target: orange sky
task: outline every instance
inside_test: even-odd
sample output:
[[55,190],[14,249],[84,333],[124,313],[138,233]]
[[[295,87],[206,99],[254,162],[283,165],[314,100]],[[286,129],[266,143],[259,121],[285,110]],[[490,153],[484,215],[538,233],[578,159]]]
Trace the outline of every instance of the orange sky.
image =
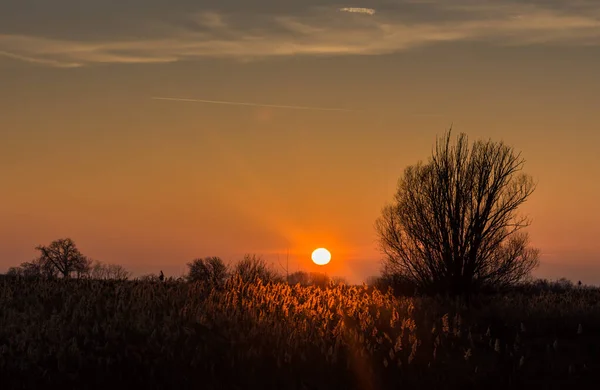
[[[217,255],[232,263],[247,253],[257,253],[273,263],[290,253],[290,270],[317,268],[309,263],[312,249],[323,246],[331,249],[333,260],[323,271],[358,282],[378,272],[380,257],[376,249],[373,224],[385,202],[391,200],[397,180],[405,167],[429,156],[435,137],[450,126],[471,136],[503,140],[522,152],[527,162],[524,170],[537,180],[538,188],[522,211],[532,217],[531,239],[544,255],[537,276],[556,278],[563,276],[600,285],[599,127],[600,65],[600,7],[591,2],[546,4],[545,9],[535,3],[478,6],[465,0],[452,7],[434,2],[369,3],[375,14],[342,12],[338,3],[292,2],[286,7],[262,0],[252,10],[237,2],[172,2],[167,10],[157,1],[143,11],[130,5],[117,11],[134,24],[120,24],[109,5],[96,4],[73,11],[70,0],[60,0],[50,9],[40,1],[28,9],[11,0],[0,12],[0,272],[35,256],[34,246],[62,237],[72,237],[85,255],[107,262],[120,263],[138,274],[162,271],[179,276],[192,258]],[[152,96],[345,109],[353,111],[326,111],[152,100]]]

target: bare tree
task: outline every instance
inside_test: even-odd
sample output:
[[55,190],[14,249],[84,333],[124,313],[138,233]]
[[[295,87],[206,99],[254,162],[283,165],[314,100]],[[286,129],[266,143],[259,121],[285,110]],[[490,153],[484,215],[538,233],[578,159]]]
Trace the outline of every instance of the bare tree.
[[187,264],[189,271],[186,279],[193,282],[198,281],[208,282],[212,287],[223,287],[228,276],[228,268],[221,258],[217,257],[207,257],[203,259],[199,258],[194,260],[190,263]]
[[413,283],[420,289],[467,294],[481,287],[506,287],[524,279],[538,263],[538,250],[528,247],[528,235],[521,230],[529,224],[527,218],[517,216],[516,210],[534,192],[535,186],[530,176],[521,173],[525,161],[512,148],[500,142],[476,141],[470,148],[466,134],[457,135],[456,143],[451,144],[451,129],[439,139],[428,162],[406,167],[393,202],[385,207],[375,225],[384,259],[384,273]]
[[256,281],[258,279],[265,283],[270,282],[277,282],[282,281],[282,277],[270,267],[267,264],[263,259],[254,255],[246,254],[243,260],[237,263],[234,269],[234,275],[238,275],[243,281],[250,282]]
[[35,278],[39,277],[52,278],[57,276],[58,272],[55,267],[51,264],[44,262],[40,261],[40,259],[35,259],[30,262],[24,262],[18,267],[10,267],[7,274],[13,276],[18,276],[30,278]]
[[106,280],[110,279],[119,280],[127,280],[132,274],[122,266],[117,264],[105,264],[99,261],[95,261],[91,266],[89,272],[90,277],[94,279],[102,279]]
[[37,260],[42,268],[55,270],[65,278],[70,278],[74,272],[78,277],[88,272],[90,267],[90,260],[83,255],[77,248],[74,242],[69,238],[54,240],[49,246],[39,246],[34,249],[40,251],[40,256]]
[[135,278],[134,280],[142,282],[159,282],[160,280],[158,275],[151,273],[147,274],[141,275]]

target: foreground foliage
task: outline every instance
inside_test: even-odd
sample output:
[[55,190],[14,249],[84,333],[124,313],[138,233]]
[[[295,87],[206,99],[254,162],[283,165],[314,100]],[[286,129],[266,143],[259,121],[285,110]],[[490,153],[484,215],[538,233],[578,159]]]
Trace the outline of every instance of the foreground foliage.
[[573,385],[585,386],[598,376],[600,365],[600,294],[598,290],[578,289],[561,293],[537,292],[478,298],[469,309],[457,302],[430,298],[397,298],[372,288],[341,285],[326,289],[278,284],[247,283],[238,278],[229,280],[224,289],[211,290],[203,283],[132,281],[69,280],[29,280],[25,278],[6,278],[0,281],[0,374],[3,388],[36,388],[42,385],[54,385],[66,388],[104,388],[111,386],[138,388],[172,388],[383,389],[410,386],[418,388],[513,388],[522,387],[566,388]]

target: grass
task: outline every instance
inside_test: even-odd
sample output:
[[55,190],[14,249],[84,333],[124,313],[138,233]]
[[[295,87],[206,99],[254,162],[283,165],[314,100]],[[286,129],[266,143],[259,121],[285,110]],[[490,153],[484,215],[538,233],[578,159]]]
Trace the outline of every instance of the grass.
[[600,374],[600,290],[576,289],[564,292],[541,291],[477,297],[469,307],[450,299],[396,297],[365,286],[337,286],[325,289],[277,284],[247,283],[232,278],[222,290],[212,290],[200,283],[135,281],[63,280],[29,280],[21,278],[0,279],[0,376],[3,389],[30,388],[53,385],[68,388],[118,388],[299,389],[477,388],[587,388]]

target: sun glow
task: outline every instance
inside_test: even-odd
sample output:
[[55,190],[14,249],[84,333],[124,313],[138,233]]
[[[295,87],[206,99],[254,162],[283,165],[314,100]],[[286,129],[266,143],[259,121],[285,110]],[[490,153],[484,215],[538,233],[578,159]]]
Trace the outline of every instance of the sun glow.
[[331,254],[327,249],[323,248],[318,248],[313,251],[311,257],[313,262],[318,265],[325,265],[329,263],[331,259]]

